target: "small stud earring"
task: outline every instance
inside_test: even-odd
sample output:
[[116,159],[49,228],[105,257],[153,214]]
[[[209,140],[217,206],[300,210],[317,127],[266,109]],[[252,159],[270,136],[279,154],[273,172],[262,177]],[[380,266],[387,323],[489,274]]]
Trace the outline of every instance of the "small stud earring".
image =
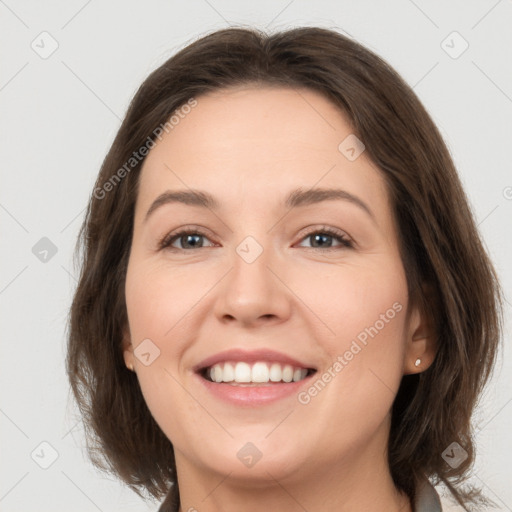
[[421,361],[422,360],[418,358],[415,362],[415,366],[418,367],[420,365]]
[[129,364],[128,366],[129,370],[133,371],[134,369],[134,368],[133,364]]

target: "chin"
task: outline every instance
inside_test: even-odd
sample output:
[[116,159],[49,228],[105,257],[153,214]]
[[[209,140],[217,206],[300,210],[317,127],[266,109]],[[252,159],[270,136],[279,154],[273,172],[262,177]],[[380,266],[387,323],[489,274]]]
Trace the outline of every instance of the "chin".
[[306,460],[310,460],[316,454],[310,453],[309,457],[304,454],[304,444],[299,438],[293,443],[289,436],[286,441],[283,436],[278,436],[274,439],[265,439],[267,432],[258,436],[245,436],[242,440],[239,436],[222,442],[210,439],[208,441],[209,446],[199,453],[193,455],[188,452],[188,460],[195,459],[197,464],[211,472],[223,475],[230,475],[230,480],[236,480],[251,486],[268,485],[269,481],[285,480],[297,474],[304,468]]

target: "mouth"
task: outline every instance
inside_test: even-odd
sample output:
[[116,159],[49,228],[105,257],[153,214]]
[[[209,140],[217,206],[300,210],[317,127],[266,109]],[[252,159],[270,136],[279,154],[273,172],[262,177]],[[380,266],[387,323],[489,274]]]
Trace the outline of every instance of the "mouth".
[[210,382],[220,384],[222,383],[234,386],[251,386],[272,385],[302,381],[317,371],[312,368],[308,368],[286,364],[274,361],[258,361],[251,363],[240,361],[227,361],[219,363],[200,369],[198,373],[201,377]]
[[317,372],[316,368],[305,363],[275,351],[262,349],[249,352],[244,350],[234,349],[209,357],[196,366],[193,370],[202,385],[214,399],[220,399],[232,405],[252,407],[264,405],[297,394],[301,388],[308,384],[313,374]]

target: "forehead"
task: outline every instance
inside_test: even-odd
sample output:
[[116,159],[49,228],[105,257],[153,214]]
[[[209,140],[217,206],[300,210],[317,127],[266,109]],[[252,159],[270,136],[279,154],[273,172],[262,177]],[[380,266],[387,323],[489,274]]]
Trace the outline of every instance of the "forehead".
[[353,129],[342,111],[320,93],[307,89],[244,86],[217,91],[197,97],[197,105],[181,115],[169,133],[165,133],[145,159],[140,180],[140,202],[146,203],[166,189],[195,188],[205,190],[233,205],[242,207],[249,196],[259,201],[281,201],[288,191],[298,187],[309,189],[313,187],[342,187],[350,192],[365,197],[373,203],[380,200],[384,209],[387,205],[387,196],[382,176],[363,152],[356,160],[350,161],[340,148],[340,144],[354,137]]

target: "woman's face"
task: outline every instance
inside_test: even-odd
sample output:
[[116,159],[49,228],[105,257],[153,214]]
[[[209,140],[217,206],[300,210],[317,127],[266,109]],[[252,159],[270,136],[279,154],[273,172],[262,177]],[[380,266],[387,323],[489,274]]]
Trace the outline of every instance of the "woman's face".
[[[124,354],[127,364],[133,364],[144,396],[152,415],[175,448],[178,469],[187,467],[243,479],[294,478],[322,468],[354,464],[364,453],[383,460],[391,407],[403,374],[414,372],[413,341],[421,325],[419,313],[408,311],[407,283],[398,248],[398,236],[383,178],[366,156],[340,111],[324,97],[310,90],[246,88],[220,91],[196,98],[198,104],[180,118],[147,155],[140,178],[133,237],[126,282],[126,301],[129,324]],[[174,236],[185,229],[192,234]]]

